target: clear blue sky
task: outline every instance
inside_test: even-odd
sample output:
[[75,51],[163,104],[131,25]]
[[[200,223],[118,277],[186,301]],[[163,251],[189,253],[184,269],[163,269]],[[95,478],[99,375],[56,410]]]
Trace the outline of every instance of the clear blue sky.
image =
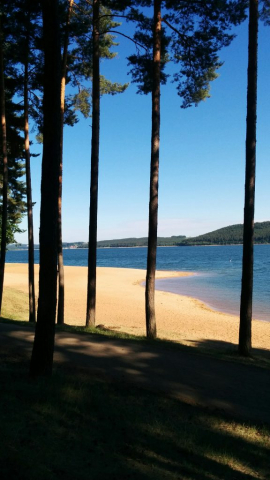
[[[219,78],[211,84],[211,98],[199,105],[186,110],[180,109],[180,99],[177,95],[175,85],[170,82],[161,89],[161,134],[158,236],[184,235],[193,236],[243,221],[245,158],[245,146],[248,26],[246,22],[235,30],[237,36],[230,46],[220,52],[220,59],[225,63],[219,71]],[[120,95],[103,97],[101,101],[101,132],[98,225],[98,240],[117,238],[148,236],[148,218],[151,118],[151,97],[136,94],[136,85],[131,84],[126,92]],[[63,242],[88,241],[90,175],[91,119],[82,119],[74,128],[66,127],[64,135],[63,214]],[[270,71],[270,29],[261,24],[259,36],[258,112],[255,222],[269,220],[270,190],[270,91],[269,87]],[[101,73],[112,81],[130,82],[126,57],[134,51],[134,45],[119,36],[120,45],[116,48],[118,55],[114,60],[101,62]],[[34,215],[35,243],[38,243],[41,157],[32,160]],[[27,232],[16,236],[18,242],[27,243]],[[26,229],[26,218],[21,225]],[[41,151],[41,147],[37,146],[34,151]]]

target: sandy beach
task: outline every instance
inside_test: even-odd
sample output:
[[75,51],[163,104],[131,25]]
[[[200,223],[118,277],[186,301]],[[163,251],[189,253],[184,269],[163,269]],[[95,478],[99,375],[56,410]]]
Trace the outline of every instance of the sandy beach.
[[[218,341],[222,347],[226,345],[222,342],[237,344],[239,322],[238,317],[212,310],[200,301],[192,298],[165,292],[156,291],[156,313],[158,337],[169,339],[188,345],[195,345],[216,346]],[[109,328],[138,335],[145,335],[144,292],[144,288],[141,284],[145,279],[145,270],[114,268],[97,268],[97,314],[96,325],[102,324]],[[87,267],[67,267],[65,269],[65,323],[73,325],[84,325],[85,321],[87,273]],[[27,307],[28,308],[27,264],[6,264],[3,305],[3,317],[10,309],[12,304],[14,318],[24,319],[28,319]],[[269,349],[270,343],[270,322],[253,320],[253,329],[252,342],[254,348]],[[161,278],[189,275],[187,273],[158,271],[156,277]],[[35,268],[36,282],[36,290],[38,286],[38,264]]]

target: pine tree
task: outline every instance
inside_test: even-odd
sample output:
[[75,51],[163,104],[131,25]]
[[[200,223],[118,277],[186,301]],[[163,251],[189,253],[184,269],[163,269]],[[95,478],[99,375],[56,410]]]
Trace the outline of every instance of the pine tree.
[[43,19],[44,65],[44,89],[43,112],[44,116],[43,137],[43,149],[41,195],[40,232],[40,260],[38,309],[36,329],[30,367],[30,376],[35,377],[42,375],[50,376],[52,372],[54,343],[57,285],[57,232],[59,177],[59,169],[61,153],[61,107],[60,103],[61,81],[61,60],[59,6],[58,0],[44,0],[41,2]]
[[36,322],[36,308],[35,289],[34,266],[34,238],[33,215],[32,186],[31,185],[31,167],[30,165],[31,161],[29,131],[29,66],[30,54],[31,40],[36,32],[35,27],[33,30],[33,22],[31,16],[32,12],[30,3],[26,9],[26,14],[24,18],[25,29],[24,32],[25,41],[24,50],[24,89],[23,93],[24,103],[24,126],[25,148],[26,179],[27,193],[27,209],[28,231],[28,278],[29,300],[29,322]]
[[58,299],[57,322],[59,324],[64,324],[64,269],[63,260],[62,237],[62,186],[63,164],[63,139],[64,125],[65,103],[65,94],[66,78],[67,64],[68,50],[69,38],[70,20],[73,4],[73,0],[69,0],[68,5],[65,29],[63,47],[61,74],[61,156],[59,170],[59,181],[58,204]]
[[89,238],[88,265],[87,305],[86,320],[86,326],[95,326],[96,298],[96,260],[97,238],[97,223],[98,201],[98,178],[99,156],[99,143],[100,121],[100,71],[99,32],[100,0],[93,0],[93,67],[92,106],[93,110],[92,117],[92,134],[91,157],[91,175],[90,198]]
[[146,322],[147,338],[156,338],[157,334],[155,316],[155,302],[154,300],[155,286],[156,256],[157,242],[158,202],[159,157],[160,135],[160,79],[161,57],[161,0],[154,0],[154,17],[153,40],[153,71],[152,94],[152,124],[151,147],[150,185],[149,216],[148,248],[147,259],[147,268],[145,298]]
[[96,262],[97,240],[98,193],[99,148],[100,126],[100,96],[105,93],[113,95],[124,91],[127,87],[127,85],[114,84],[100,76],[100,57],[113,58],[115,54],[110,53],[110,48],[113,44],[113,37],[106,32],[118,24],[112,21],[110,11],[101,8],[99,0],[93,0],[93,18],[92,51],[92,129],[91,152],[91,174],[90,197],[89,236],[88,265],[87,299],[86,322],[86,326],[95,326],[96,308]]
[[8,185],[8,170],[7,147],[6,115],[5,112],[5,94],[4,71],[3,47],[4,41],[4,36],[2,26],[2,11],[0,11],[0,103],[1,125],[1,138],[2,154],[3,172],[2,176],[3,180],[2,189],[2,205],[1,228],[1,246],[0,269],[0,315],[1,315],[3,291],[4,279],[5,262],[7,238],[7,207]]
[[253,285],[253,257],[254,235],[254,216],[255,194],[255,178],[256,156],[256,132],[257,110],[257,68],[258,46],[258,0],[249,0],[249,36],[248,59],[248,75],[247,98],[246,137],[246,164],[245,187],[244,223],[243,240],[242,282],[241,295],[240,317],[239,340],[239,353],[244,356],[249,356],[251,352],[252,303]]

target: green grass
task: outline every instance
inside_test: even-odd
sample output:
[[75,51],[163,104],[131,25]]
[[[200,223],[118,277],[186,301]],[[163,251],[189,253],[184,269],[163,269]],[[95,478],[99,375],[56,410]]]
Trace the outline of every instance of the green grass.
[[270,429],[265,426],[257,426],[253,423],[246,424],[211,411],[193,406],[122,383],[112,383],[88,374],[86,370],[56,367],[52,378],[33,381],[28,378],[29,359],[7,350],[0,353],[0,429],[0,466],[1,478],[8,480],[38,480],[141,479],[223,480],[249,480],[253,479],[270,480]]
[[28,298],[28,294],[5,286],[3,294],[3,299],[2,316],[11,320],[15,318],[22,321],[29,319]]
[[125,339],[137,341],[148,341],[145,336],[140,336],[118,331],[117,330],[104,327],[102,325],[94,327],[76,326],[66,324],[62,325],[56,325],[56,331],[63,331],[72,333],[83,334],[100,335],[112,338]]

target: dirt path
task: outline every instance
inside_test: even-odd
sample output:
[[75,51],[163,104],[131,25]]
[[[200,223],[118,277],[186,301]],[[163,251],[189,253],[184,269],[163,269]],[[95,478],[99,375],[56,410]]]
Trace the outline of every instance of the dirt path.
[[[270,423],[270,375],[269,370],[215,359],[211,357],[192,353],[179,349],[162,348],[161,346],[144,343],[138,341],[116,340],[104,337],[81,335],[61,332],[56,334],[55,345],[55,362],[86,367],[89,371],[101,373],[107,377],[126,382],[131,382],[142,387],[165,393],[188,403],[201,405],[220,410],[252,420]],[[26,327],[0,323],[0,345],[14,347],[31,353],[33,339],[33,329]]]

